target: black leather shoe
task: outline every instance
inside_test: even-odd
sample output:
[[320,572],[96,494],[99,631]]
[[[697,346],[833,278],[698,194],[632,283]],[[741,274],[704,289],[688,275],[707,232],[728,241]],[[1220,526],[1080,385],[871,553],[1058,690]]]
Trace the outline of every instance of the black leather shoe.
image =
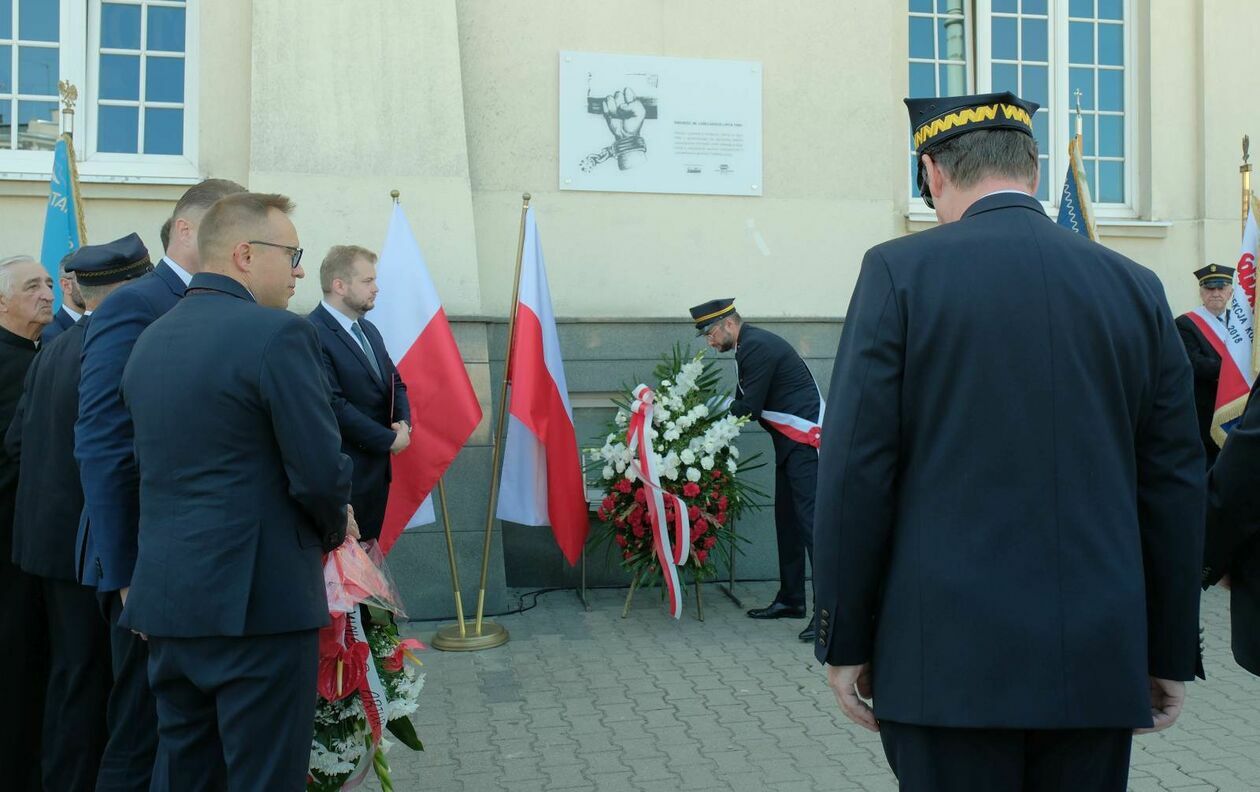
[[802,642],[811,643],[817,638],[817,616],[815,616],[803,630],[799,633],[798,637]]
[[776,601],[764,608],[749,609],[746,614],[751,618],[758,619],[803,618],[806,614],[805,606],[792,606]]

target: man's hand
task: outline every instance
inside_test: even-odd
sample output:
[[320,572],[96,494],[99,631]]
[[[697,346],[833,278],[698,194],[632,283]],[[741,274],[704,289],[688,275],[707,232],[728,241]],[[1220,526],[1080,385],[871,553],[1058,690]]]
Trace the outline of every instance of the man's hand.
[[361,537],[357,522],[354,516],[353,507],[348,504],[347,511],[346,538],[349,539],[359,540]]
[[395,431],[396,435],[395,441],[390,448],[390,453],[396,455],[407,449],[410,443],[410,427],[404,422],[401,421],[391,424],[391,428]]
[[1161,731],[1172,725],[1178,717],[1184,705],[1185,697],[1185,682],[1150,677],[1151,712],[1154,723],[1152,727],[1136,729],[1134,733],[1139,734],[1151,733]]
[[879,732],[879,726],[872,709],[863,699],[872,699],[871,668],[869,663],[856,666],[838,666],[826,665],[828,684],[832,689],[843,713],[855,723],[871,731]]

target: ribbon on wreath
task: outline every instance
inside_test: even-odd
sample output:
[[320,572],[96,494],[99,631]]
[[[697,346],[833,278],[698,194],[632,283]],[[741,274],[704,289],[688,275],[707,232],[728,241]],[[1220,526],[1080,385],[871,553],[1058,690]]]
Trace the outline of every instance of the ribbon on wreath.
[[371,769],[382,737],[386,700],[385,689],[371,655],[370,648],[360,610],[356,605],[346,616],[346,633],[347,649],[353,651],[360,646],[369,647],[358,681],[358,691],[367,722],[371,730],[372,742],[360,759],[358,766],[342,786],[342,790],[352,790],[362,783]]
[[[681,498],[664,490],[661,486],[651,442],[654,408],[654,393],[646,384],[635,388],[627,434],[627,446],[632,455],[630,470],[643,483],[646,493],[645,504],[653,534],[655,551],[666,586],[672,618],[680,618],[682,611],[682,594],[678,568],[686,562],[691,541],[688,509]],[[671,542],[669,532],[670,512],[666,508],[667,502],[671,505],[675,540]]]

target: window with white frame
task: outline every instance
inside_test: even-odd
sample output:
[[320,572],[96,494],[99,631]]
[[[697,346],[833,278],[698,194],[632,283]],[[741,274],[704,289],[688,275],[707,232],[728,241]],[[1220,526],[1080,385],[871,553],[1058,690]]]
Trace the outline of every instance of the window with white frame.
[[196,96],[195,21],[197,0],[0,0],[0,176],[46,175],[51,167],[51,151],[61,128],[58,80],[73,82],[80,92],[73,127],[80,174],[86,178],[188,179],[196,177],[195,100]]
[[[1135,109],[1129,104],[1132,56],[1129,0],[909,0],[909,91],[912,97],[1011,91],[1042,106],[1034,117],[1034,133],[1040,146],[1042,171],[1038,197],[1046,203],[1056,200],[1067,165],[1067,143],[1075,128],[1075,104],[1078,90],[1083,118],[1083,163],[1096,205],[1103,213],[1132,211],[1135,179],[1132,139]],[[910,195],[918,198],[914,177],[916,169],[911,146]]]

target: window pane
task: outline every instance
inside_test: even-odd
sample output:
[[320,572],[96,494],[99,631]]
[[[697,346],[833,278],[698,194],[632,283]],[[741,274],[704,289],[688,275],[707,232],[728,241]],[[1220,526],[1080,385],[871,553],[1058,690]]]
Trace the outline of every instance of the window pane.
[[134,107],[101,106],[98,115],[98,150],[103,152],[118,153],[136,153],[138,130],[138,109]]
[[1120,111],[1124,109],[1124,72],[1114,70],[1099,70],[1098,74],[1099,102],[1099,109]]
[[1018,9],[1018,0],[992,0],[992,11],[997,12],[1008,12],[1015,13]]
[[909,170],[911,182],[911,186],[910,191],[911,197],[920,197],[921,194],[918,188],[917,177],[917,169],[918,165],[917,156],[911,155],[909,163]]
[[963,17],[952,15],[939,20],[938,29],[938,55],[940,59],[965,60],[965,29]]
[[1094,85],[1093,85],[1095,70],[1087,68],[1070,68],[1069,73],[1068,98],[1070,107],[1074,109],[1076,105],[1076,89],[1081,91],[1080,103],[1083,109],[1090,110],[1095,108],[1094,99]]
[[1106,19],[1123,20],[1123,0],[1098,0],[1098,17]]
[[106,3],[101,6],[101,46],[107,48],[140,49],[140,6]]
[[[1095,146],[1096,133],[1095,126],[1095,117],[1093,113],[1083,112],[1082,115],[1083,129],[1082,148],[1082,155],[1088,157],[1096,155]],[[1071,128],[1074,133],[1075,127],[1075,112],[1071,116]]]
[[1013,60],[1017,58],[1017,24],[1015,18],[1001,17],[994,17],[992,23],[992,57],[996,58]]
[[1098,63],[1104,65],[1113,65],[1120,66],[1124,64],[1123,26],[1116,24],[1099,24],[1098,29]]
[[909,21],[909,46],[910,57],[917,58],[934,59],[932,18],[911,17]]
[[182,154],[183,134],[183,111],[176,109],[146,108],[144,154]]
[[952,96],[965,95],[967,91],[965,67],[961,64],[939,65],[940,95],[945,96]]
[[1018,95],[1025,99],[1032,101],[1043,107],[1048,104],[1048,66],[1024,66],[1022,70],[1023,81],[1021,91]]
[[53,148],[59,133],[57,118],[58,102],[42,102],[20,101],[18,105],[18,148],[30,150],[48,150]]
[[1072,22],[1069,26],[1069,61],[1074,64],[1094,64],[1094,23]]
[[1099,116],[1099,154],[1103,156],[1124,157],[1124,126],[1123,117],[1117,116]]
[[1048,26],[1046,20],[1036,19],[1025,19],[1022,23],[1022,59],[1026,61],[1048,61]]
[[[0,39],[10,39],[12,36],[12,0],[0,0]],[[0,143],[1,146],[6,143]]]
[[148,57],[146,67],[146,101],[163,102],[184,102],[184,60],[180,58],[158,57]]
[[1038,143],[1040,153],[1045,154],[1048,150],[1049,114],[1048,110],[1040,110],[1033,115],[1033,128],[1034,136]]
[[[12,93],[12,82],[11,47],[7,45],[0,46],[0,94]],[[2,114],[7,117],[9,113],[7,106],[2,109]],[[0,148],[5,145],[4,141],[0,141]]]
[[915,12],[930,12],[932,9],[932,0],[910,0],[910,11]]
[[18,69],[18,89],[19,93],[58,96],[59,65],[58,50],[54,48],[28,47],[23,46],[19,48]]
[[1124,185],[1124,166],[1122,162],[1101,161],[1098,166],[1098,184],[1097,189],[1099,202],[1106,203],[1121,203],[1125,202]]
[[139,56],[123,55],[102,55],[100,62],[100,97],[104,99],[139,100],[139,80],[140,60]]
[[910,63],[909,68],[909,93],[911,97],[927,97],[936,95],[935,72],[933,65],[926,63]]
[[1069,15],[1075,17],[1094,17],[1094,4],[1093,0],[1071,0],[1069,7]]
[[185,10],[181,8],[157,7],[148,7],[147,49],[179,52],[183,52],[185,45]]
[[1014,65],[1004,64],[994,64],[992,68],[992,88],[993,92],[1009,91],[1018,94],[1018,67]]
[[1022,9],[1025,14],[1047,14],[1047,4],[1046,0],[1023,0]]
[[23,0],[19,5],[19,35],[21,39],[29,41],[38,41],[55,42],[59,41],[59,14],[60,4],[59,0]]
[[1037,198],[1044,202],[1049,202],[1049,197],[1051,179],[1047,178],[1048,160],[1046,157],[1039,157],[1039,165],[1040,179],[1037,192]]

